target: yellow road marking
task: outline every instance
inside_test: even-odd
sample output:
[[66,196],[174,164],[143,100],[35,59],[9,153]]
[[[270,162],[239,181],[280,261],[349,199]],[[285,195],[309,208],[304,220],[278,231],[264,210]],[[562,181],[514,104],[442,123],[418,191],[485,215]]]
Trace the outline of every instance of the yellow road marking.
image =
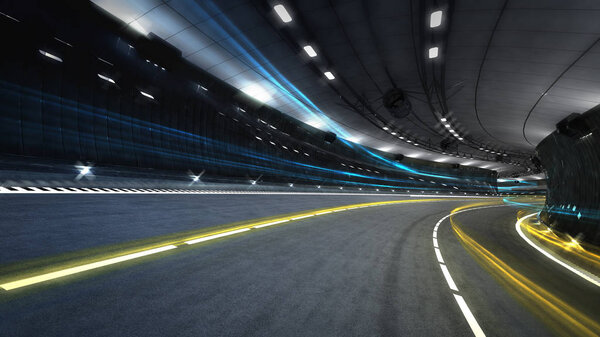
[[[305,212],[289,216],[256,222],[231,228],[224,229],[182,239],[156,243],[151,246],[145,247],[141,247],[133,251],[129,251],[124,255],[120,255],[106,259],[78,265],[66,268],[61,265],[53,267],[44,267],[43,270],[55,270],[48,272],[7,282],[0,284],[0,288],[7,290],[11,290],[28,286],[71,275],[146,256],[174,249],[183,244],[189,245],[241,233],[251,230],[302,219],[310,217],[317,216],[364,207],[391,205],[405,203],[414,203],[438,201],[448,201],[448,199],[408,199],[402,200],[375,202],[336,207]],[[463,199],[454,199],[454,201],[468,200],[469,198]]]

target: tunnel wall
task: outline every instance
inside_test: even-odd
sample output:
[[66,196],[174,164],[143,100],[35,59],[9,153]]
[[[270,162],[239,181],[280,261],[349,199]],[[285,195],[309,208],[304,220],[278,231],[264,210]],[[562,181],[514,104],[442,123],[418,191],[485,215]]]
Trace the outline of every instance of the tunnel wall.
[[[61,6],[61,2],[51,4],[40,2],[40,7],[15,8],[19,22],[0,20],[8,48],[3,51],[0,71],[0,153],[35,158],[49,158],[70,162],[79,161],[92,164],[196,172],[206,171],[206,176],[243,177],[273,181],[344,184],[348,182],[368,183],[385,188],[394,187],[388,179],[404,179],[402,185],[412,188],[451,190],[451,186],[433,186],[424,180],[407,179],[411,174],[382,165],[360,151],[339,141],[327,142],[322,132],[268,107],[250,100],[234,88],[181,60],[165,60],[164,65],[146,59],[142,47],[149,42],[96,12],[87,3],[73,15],[67,15],[73,8]],[[495,172],[471,167],[456,168],[444,163],[429,163],[404,157],[401,163],[412,170],[461,178],[460,190],[494,192]],[[61,56],[61,63],[41,54],[43,50]],[[98,73],[109,77],[116,82],[110,83],[99,78]],[[141,96],[141,91],[151,93],[154,99]],[[381,179],[364,178],[367,174]]]
[[566,119],[561,127],[543,140],[536,148],[537,155],[547,174],[547,195],[546,204],[541,214],[541,219],[554,228],[575,237],[579,235],[582,240],[598,245],[600,245],[600,107],[598,106],[583,114]]

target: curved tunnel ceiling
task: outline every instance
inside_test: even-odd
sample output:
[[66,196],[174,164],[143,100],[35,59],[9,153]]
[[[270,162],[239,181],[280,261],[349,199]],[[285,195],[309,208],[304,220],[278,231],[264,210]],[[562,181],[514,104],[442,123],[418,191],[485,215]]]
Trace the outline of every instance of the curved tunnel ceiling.
[[[279,2],[255,1],[126,0],[122,1],[94,0],[93,2],[143,34],[153,33],[180,49],[186,59],[246,93],[287,114],[321,129],[329,129],[345,139],[385,151],[423,159],[472,165],[508,173],[518,170],[518,166],[494,161],[495,157],[482,149],[508,150],[527,156],[533,153],[534,146],[553,130],[557,122],[572,112],[583,112],[600,103],[597,61],[600,24],[595,18],[600,5],[584,1],[547,1],[542,4],[526,1],[458,1],[436,8],[419,1],[316,1]],[[432,37],[414,31],[415,25],[425,25],[425,15],[438,8],[451,17],[451,23],[443,22],[440,28],[447,31],[447,45],[440,45],[439,57],[430,62],[444,62],[443,79],[433,79],[442,83],[447,96],[447,122],[441,122],[439,112],[427,104],[415,57],[426,59],[426,49],[439,43],[434,32]],[[381,97],[396,85],[408,93],[414,113],[396,121],[382,106]],[[438,147],[441,141],[450,138],[459,146],[453,156],[426,150],[427,146]],[[292,15],[292,22],[283,23],[273,10],[273,5],[283,3]],[[479,146],[466,146],[449,135],[446,124],[450,122],[462,137]],[[310,44],[318,55],[311,59],[302,48]],[[368,122],[372,111],[388,124]],[[330,70],[336,79],[330,81],[322,74]]]

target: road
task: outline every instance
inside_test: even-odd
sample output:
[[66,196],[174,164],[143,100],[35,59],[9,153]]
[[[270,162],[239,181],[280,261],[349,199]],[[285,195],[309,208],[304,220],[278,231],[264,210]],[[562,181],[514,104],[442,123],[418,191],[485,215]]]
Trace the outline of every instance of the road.
[[[481,200],[446,199],[419,203],[409,202],[349,210],[311,217],[177,249],[139,260],[130,261],[24,288],[0,292],[0,336],[166,336],[470,336],[473,332],[443,274],[432,244],[432,230],[438,221],[455,209]],[[2,199],[2,265],[14,265],[32,258],[65,253],[99,246],[248,219],[321,208],[402,198],[358,196],[277,196],[108,195],[4,195]],[[561,332],[560,326],[539,315],[539,309],[528,307],[515,292],[462,245],[447,218],[440,223],[437,238],[444,261],[459,291],[486,336],[546,336]],[[482,209],[472,209],[453,216],[454,223],[487,249],[557,297],[567,298],[570,305],[597,321],[600,317],[600,290],[545,258],[519,238],[514,229],[518,208],[501,206]]]

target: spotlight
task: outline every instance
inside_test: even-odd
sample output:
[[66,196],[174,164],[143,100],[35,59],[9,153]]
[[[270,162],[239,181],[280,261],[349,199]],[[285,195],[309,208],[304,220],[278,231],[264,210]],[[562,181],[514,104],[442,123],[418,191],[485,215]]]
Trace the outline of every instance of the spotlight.
[[88,175],[86,174],[90,173],[90,169],[92,169],[88,166],[82,166],[80,169],[80,174],[83,175]]
[[85,165],[77,163],[79,164],[74,167],[78,170],[78,174],[75,179],[75,180],[79,180],[85,176],[89,179],[93,179],[94,175],[92,171],[92,165]]

